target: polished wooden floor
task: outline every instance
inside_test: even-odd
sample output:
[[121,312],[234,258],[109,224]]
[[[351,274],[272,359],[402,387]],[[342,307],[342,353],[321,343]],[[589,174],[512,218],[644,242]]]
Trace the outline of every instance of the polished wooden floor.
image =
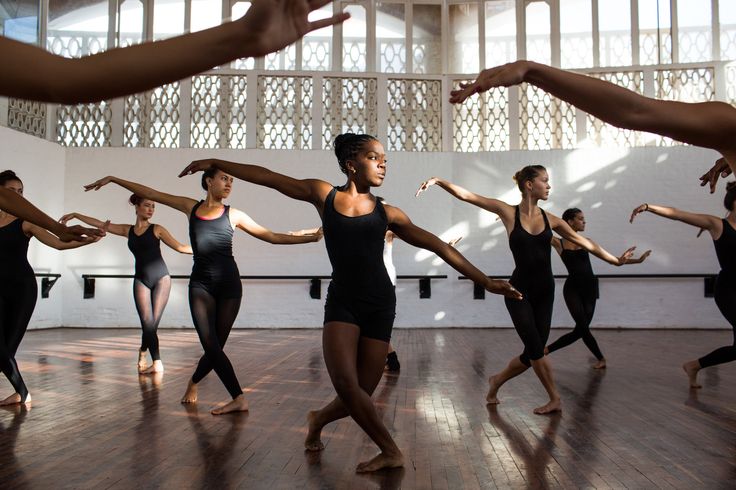
[[[133,330],[56,329],[28,332],[17,357],[34,398],[31,410],[0,409],[0,488],[427,488],[736,488],[736,363],[702,371],[703,390],[689,391],[680,363],[731,341],[730,331],[599,331],[596,335],[610,365],[604,372],[590,370],[591,358],[581,342],[551,357],[565,406],[562,415],[536,416],[531,409],[544,402],[543,389],[530,371],[504,387],[501,404],[496,410],[485,406],[486,377],[502,367],[520,345],[513,330],[444,329],[440,330],[398,330],[394,335],[402,366],[401,374],[385,376],[374,396],[386,423],[407,457],[407,468],[356,476],[354,466],[375,453],[375,448],[350,418],[334,424],[323,433],[326,450],[318,455],[303,452],[305,411],[318,407],[333,395],[320,351],[320,330],[235,331],[227,347],[251,404],[251,413],[214,417],[208,409],[229,397],[214,374],[202,382],[198,407],[184,407],[178,402],[201,348],[193,331],[165,330],[160,336],[167,371],[161,380],[135,374],[137,332]],[[10,393],[10,385],[2,378],[0,390]]]

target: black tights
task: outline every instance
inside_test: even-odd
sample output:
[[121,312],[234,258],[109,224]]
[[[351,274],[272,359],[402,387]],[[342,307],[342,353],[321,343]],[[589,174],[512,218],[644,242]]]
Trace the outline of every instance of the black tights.
[[562,336],[548,347],[549,354],[567,346],[582,338],[583,341],[588,348],[599,361],[603,359],[603,355],[600,350],[597,343],[590,330],[590,325],[595,311],[596,299],[594,295],[591,291],[582,291],[577,287],[566,282],[563,291],[565,301],[572,317],[575,322],[575,326],[573,331]]
[[142,337],[140,350],[143,352],[149,350],[153,361],[160,360],[159,342],[157,335],[157,330],[164,310],[167,304],[169,298],[171,286],[171,279],[168,275],[161,278],[151,290],[141,281],[135,278],[133,289],[134,300],[141,324],[142,332]]
[[554,281],[547,281],[543,278],[533,286],[526,282],[517,281],[514,285],[524,296],[522,300],[505,298],[505,304],[510,315],[515,328],[524,345],[524,350],[519,359],[525,366],[530,367],[532,360],[540,360],[544,355],[544,348],[548,339],[550,328],[554,298]]
[[37,286],[35,276],[26,279],[5,283],[0,291],[0,368],[6,376],[15,390],[21,396],[21,401],[25,401],[28,395],[28,390],[19,371],[15,357],[16,353],[25,333],[36,304],[37,296]]
[[242,298],[219,298],[212,295],[204,289],[189,287],[189,294],[190,309],[195,327],[205,354],[200,359],[192,378],[193,383],[199,383],[210,371],[214,370],[230,394],[233,399],[242,394],[242,389],[238,381],[231,363],[223,349],[231,330],[240,308]]
[[734,333],[734,341],[733,345],[720,347],[698,360],[702,368],[707,367],[736,360],[736,281],[725,278],[721,272],[716,281],[715,290],[715,301],[719,309],[723,315],[730,324]]

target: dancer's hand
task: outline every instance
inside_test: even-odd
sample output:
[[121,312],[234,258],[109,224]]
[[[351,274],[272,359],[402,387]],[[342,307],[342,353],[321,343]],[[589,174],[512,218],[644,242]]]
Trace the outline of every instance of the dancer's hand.
[[289,46],[309,32],[326,27],[342,23],[350,17],[348,13],[340,12],[331,17],[310,22],[308,18],[309,14],[326,5],[333,0],[254,0],[245,16],[240,21],[244,26],[246,34],[254,39],[254,45],[249,46],[249,53],[255,57],[263,56]]
[[451,92],[449,101],[454,104],[461,103],[473,94],[484,92],[495,87],[506,87],[519,84],[523,81],[525,75],[528,69],[528,63],[523,60],[513,62],[481,71],[476,80],[470,83],[461,83],[460,88],[452,91]]
[[95,228],[89,228],[77,225],[69,227],[65,226],[57,233],[55,233],[61,241],[66,242],[78,241],[87,242],[95,241],[105,235],[106,230]]
[[700,177],[701,182],[701,186],[709,185],[710,191],[711,194],[715,192],[717,182],[719,178],[725,178],[732,173],[731,169],[725,158],[719,158],[715,163],[711,169]]
[[648,211],[649,207],[647,203],[638,206],[633,210],[631,215],[630,218],[630,223],[633,223],[634,219],[637,215],[646,211]]
[[60,224],[66,225],[67,222],[71,220],[76,218],[76,213],[69,213],[64,215],[58,220]]
[[430,187],[433,185],[437,184],[438,180],[440,179],[436,177],[432,177],[421,184],[415,194],[415,197],[418,197],[420,193],[424,192],[425,191]]
[[637,262],[640,263],[644,261],[648,258],[652,251],[650,250],[646,250],[637,260]]
[[185,169],[181,171],[178,177],[183,177],[188,175],[192,175],[196,173],[201,171],[203,172],[212,168],[213,164],[213,159],[205,159],[203,160],[196,160],[191,162]]
[[448,241],[448,245],[452,247],[456,247],[455,246],[458,242],[462,240],[463,236],[459,236]]
[[112,182],[112,181],[114,177],[110,176],[107,176],[92,183],[84,186],[86,192],[87,191],[93,190],[97,191],[102,187]]
[[636,248],[636,246],[635,246],[628,248],[623,254],[618,257],[618,261],[615,265],[620,266],[626,264],[629,259],[633,256],[633,253]]
[[489,279],[485,287],[486,290],[494,294],[498,294],[512,299],[521,300],[524,296],[508,282],[509,281]]
[[324,235],[322,226],[318,228],[306,229],[294,231],[289,231],[287,235],[296,236],[312,236],[316,237],[315,242],[320,241]]

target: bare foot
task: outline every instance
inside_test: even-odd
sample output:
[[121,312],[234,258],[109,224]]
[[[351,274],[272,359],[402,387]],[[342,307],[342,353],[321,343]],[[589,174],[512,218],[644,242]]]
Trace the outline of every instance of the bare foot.
[[497,392],[500,387],[496,385],[495,379],[495,375],[490,377],[488,381],[489,385],[489,389],[488,393],[486,397],[486,402],[489,404],[496,404],[500,403],[497,397]]
[[606,367],[606,362],[605,358],[600,360],[597,363],[592,366],[594,370],[595,369],[605,369]]
[[21,395],[17,393],[13,393],[13,394],[9,396],[0,402],[0,406],[7,406],[11,405],[22,404],[30,407],[32,401],[30,393],[27,395],[25,400],[22,400]]
[[235,412],[241,412],[248,411],[249,407],[248,402],[243,393],[231,401],[224,405],[211,411],[212,415],[220,415]]
[[534,408],[533,413],[542,415],[557,412],[562,410],[561,406],[561,402],[560,398],[555,400],[552,400],[546,404],[540,407]]
[[321,431],[323,426],[318,424],[316,420],[317,419],[318,411],[309,411],[307,415],[308,429],[308,433],[305,442],[305,449],[311,452],[322,451],[325,447],[321,440]]
[[370,460],[365,462],[361,462],[356,468],[356,473],[362,473],[371,472],[386,468],[394,468],[403,467],[404,463],[404,459],[402,454],[399,451],[396,455],[391,455],[384,453],[379,454]]
[[689,379],[689,384],[691,388],[701,388],[702,386],[697,381],[697,374],[701,368],[699,362],[696,360],[686,362],[682,366],[683,370],[685,371]]
[[142,374],[147,368],[146,355],[146,351],[139,350],[139,355],[137,364],[138,372]]
[[164,372],[164,368],[163,364],[161,360],[155,360],[151,366],[145,369],[140,373],[143,374],[147,374],[162,373]]
[[193,382],[190,377],[188,383],[187,388],[185,393],[181,400],[181,404],[195,403],[197,402],[198,388],[197,384]]

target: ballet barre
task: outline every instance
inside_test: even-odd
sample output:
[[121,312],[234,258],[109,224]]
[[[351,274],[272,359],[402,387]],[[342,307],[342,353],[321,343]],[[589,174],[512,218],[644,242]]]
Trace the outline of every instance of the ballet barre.
[[[713,297],[714,293],[715,282],[717,274],[707,273],[692,274],[690,273],[681,273],[679,274],[603,274],[595,275],[596,279],[596,290],[597,288],[597,279],[677,279],[700,278],[704,279],[704,297],[709,298]],[[473,295],[473,299],[485,299],[485,288],[477,284],[474,284]],[[491,276],[487,276],[492,279],[502,279],[507,280],[512,277],[509,275],[497,275]],[[569,275],[554,275],[554,279],[566,279]],[[459,276],[458,280],[469,280],[464,276]]]
[[55,284],[61,276],[61,274],[49,273],[33,273],[37,277],[42,277],[41,286],[41,298],[48,298],[50,291]]
[[[322,280],[327,280],[331,279],[331,275],[240,275],[241,280],[310,280],[309,296],[313,299],[321,299],[321,286]],[[95,297],[95,279],[100,278],[106,279],[111,278],[133,279],[135,275],[129,274],[83,274],[83,297],[88,300]],[[419,297],[423,299],[431,298],[431,279],[447,279],[448,275],[398,275],[397,280],[419,280]],[[170,275],[171,279],[189,279],[190,275]]]

